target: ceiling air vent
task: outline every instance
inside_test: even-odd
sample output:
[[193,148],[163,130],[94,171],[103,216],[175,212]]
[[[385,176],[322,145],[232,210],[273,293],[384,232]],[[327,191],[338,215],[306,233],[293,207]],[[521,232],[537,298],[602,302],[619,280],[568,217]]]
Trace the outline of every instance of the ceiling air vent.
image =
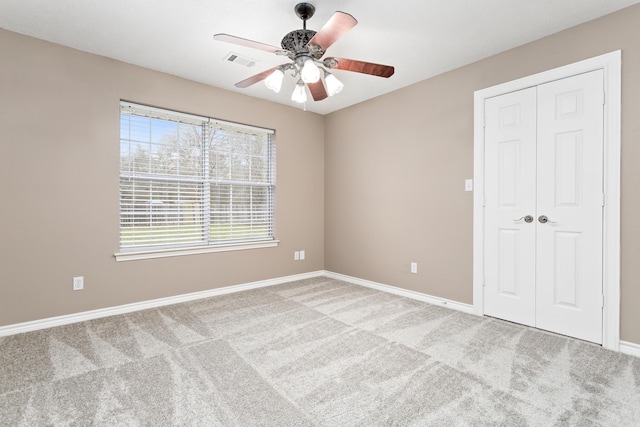
[[225,57],[225,60],[247,67],[252,67],[256,65],[256,61],[250,58],[241,56],[235,53],[231,52]]

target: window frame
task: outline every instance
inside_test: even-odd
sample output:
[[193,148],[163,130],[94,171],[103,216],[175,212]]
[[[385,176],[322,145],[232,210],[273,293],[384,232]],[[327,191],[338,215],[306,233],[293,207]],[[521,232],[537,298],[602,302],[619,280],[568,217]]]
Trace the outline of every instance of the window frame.
[[[276,168],[276,152],[275,131],[271,129],[235,123],[204,116],[188,114],[169,109],[153,107],[121,100],[120,107],[119,199],[119,251],[114,254],[116,261],[124,261],[230,251],[275,247],[280,242],[276,238],[275,222]],[[218,239],[214,239],[209,229],[218,211],[209,207],[211,203],[210,191],[214,185],[224,186],[226,181],[234,181],[233,177],[220,178],[213,175],[206,161],[212,153],[217,154],[226,153],[209,150],[208,146],[217,130],[226,130],[235,136],[247,132],[248,138],[258,137],[267,137],[267,153],[262,155],[268,162],[259,169],[268,176],[264,182],[253,181],[251,178],[237,184],[253,193],[251,189],[261,187],[268,188],[268,195],[266,199],[267,210],[254,211],[253,201],[251,205],[249,224],[252,228],[257,220],[252,217],[257,211],[260,218],[266,212],[267,236],[235,236]],[[163,183],[174,181],[181,183],[198,182],[201,187],[198,198],[200,209],[196,212],[203,218],[196,227],[200,229],[201,241],[171,243],[168,237],[164,243],[152,244],[153,237],[149,237],[146,245],[123,245],[123,225],[125,216],[136,211],[123,211],[124,179],[130,184],[146,181],[150,183],[156,181]],[[177,172],[175,177],[167,174],[137,171],[133,169],[123,169],[122,156],[122,145],[124,141],[130,148],[135,141],[130,137],[123,139],[123,114],[174,123],[177,128],[183,124],[202,127],[200,155],[197,159],[203,163],[201,176],[195,179]],[[185,238],[189,231],[175,233],[176,238]],[[230,209],[229,214],[232,218],[242,214]],[[149,146],[154,148],[154,143],[149,136]],[[247,166],[248,170],[240,169],[249,174],[252,166]],[[234,145],[235,141],[226,141],[227,144]],[[154,166],[150,160],[149,166]],[[141,202],[144,198],[135,201]]]

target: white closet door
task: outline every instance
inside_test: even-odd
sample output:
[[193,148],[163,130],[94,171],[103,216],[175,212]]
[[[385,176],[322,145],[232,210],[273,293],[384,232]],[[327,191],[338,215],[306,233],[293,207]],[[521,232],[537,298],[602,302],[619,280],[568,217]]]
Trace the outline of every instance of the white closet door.
[[[603,71],[599,70],[538,86],[537,199],[537,246],[536,327],[602,344],[602,274],[603,168]],[[541,215],[548,217],[547,223],[538,221]]]
[[[536,180],[536,88],[530,88],[486,100],[485,105],[485,252],[484,273],[485,277],[484,306],[485,314],[531,326],[535,326],[535,236],[537,220],[535,220]],[[525,216],[530,216],[533,222],[525,222]]]
[[[603,174],[603,71],[598,70],[485,100],[485,159],[484,300],[485,314],[602,344],[602,272]],[[525,221],[529,214],[533,222]]]

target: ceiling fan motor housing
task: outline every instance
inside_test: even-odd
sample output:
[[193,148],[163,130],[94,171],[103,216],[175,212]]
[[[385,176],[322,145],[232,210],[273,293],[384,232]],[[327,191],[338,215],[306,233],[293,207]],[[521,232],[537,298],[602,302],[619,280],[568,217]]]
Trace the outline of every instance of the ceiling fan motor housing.
[[292,60],[302,56],[312,56],[318,60],[324,53],[318,45],[318,49],[310,49],[309,43],[312,38],[316,35],[316,31],[306,29],[306,21],[314,15],[315,11],[315,7],[309,3],[304,2],[302,3],[298,3],[294,8],[296,14],[303,22],[303,29],[292,31],[285,35],[281,42],[282,48],[291,53],[288,55]]
[[307,46],[309,42],[313,37],[316,33],[316,31],[303,29],[292,31],[285,35],[281,42],[282,48],[290,52],[297,53],[308,52]]

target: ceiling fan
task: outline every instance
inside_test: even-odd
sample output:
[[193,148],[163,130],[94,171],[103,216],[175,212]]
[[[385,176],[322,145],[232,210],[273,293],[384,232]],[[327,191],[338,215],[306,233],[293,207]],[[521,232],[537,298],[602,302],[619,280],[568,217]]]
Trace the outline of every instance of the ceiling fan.
[[357,20],[350,14],[338,11],[329,20],[318,32],[306,29],[306,21],[314,15],[315,7],[309,3],[299,3],[294,8],[295,13],[303,22],[303,29],[294,30],[286,34],[281,42],[281,48],[227,34],[215,34],[214,39],[220,41],[257,49],[288,57],[291,62],[277,66],[250,77],[235,84],[239,88],[245,88],[264,80],[267,87],[277,93],[280,91],[285,71],[292,71],[292,76],[299,78],[291,98],[294,102],[303,103],[307,101],[305,84],[316,102],[339,93],[345,86],[331,73],[326,69],[335,69],[362,73],[387,78],[394,74],[394,67],[390,66],[343,58],[331,57],[321,59],[328,48],[347,32],[357,24]]

